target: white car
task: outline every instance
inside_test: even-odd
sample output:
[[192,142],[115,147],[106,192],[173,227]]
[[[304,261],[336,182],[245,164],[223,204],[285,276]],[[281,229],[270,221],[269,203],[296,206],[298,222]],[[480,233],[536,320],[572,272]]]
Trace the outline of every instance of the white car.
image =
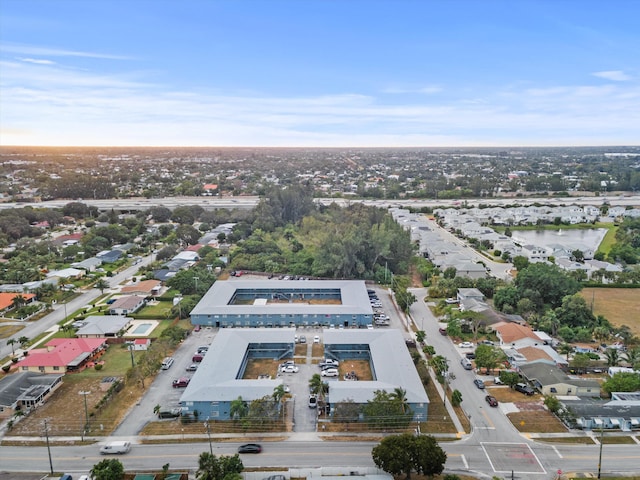
[[285,366],[281,368],[281,372],[284,373],[296,373],[300,370],[299,369],[296,365],[285,365]]
[[317,335],[315,335],[313,341],[314,344],[319,344],[320,342],[320,337]]
[[474,346],[475,345],[471,342],[461,342],[459,345],[460,348],[473,348]]
[[321,372],[321,376],[328,377],[337,377],[339,376],[339,372],[338,369],[334,368],[331,368],[324,370]]

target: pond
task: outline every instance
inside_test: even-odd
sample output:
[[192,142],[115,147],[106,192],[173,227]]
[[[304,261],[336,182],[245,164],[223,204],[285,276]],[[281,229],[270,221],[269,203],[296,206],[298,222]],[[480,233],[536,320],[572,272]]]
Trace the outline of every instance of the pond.
[[596,229],[544,230],[519,230],[513,231],[512,239],[521,245],[528,244],[547,247],[553,245],[561,245],[572,250],[578,249],[589,249],[595,252],[602,241],[608,230],[600,227]]

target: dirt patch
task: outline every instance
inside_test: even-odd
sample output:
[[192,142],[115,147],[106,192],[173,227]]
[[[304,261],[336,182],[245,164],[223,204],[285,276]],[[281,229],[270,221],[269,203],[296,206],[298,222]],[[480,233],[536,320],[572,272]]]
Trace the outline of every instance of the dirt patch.
[[527,403],[540,404],[543,398],[541,395],[537,394],[531,396],[527,396],[508,387],[487,387],[487,393],[492,394],[500,403]]
[[348,359],[343,361],[339,366],[339,378],[343,379],[345,375],[350,375],[354,374],[356,379],[362,381],[373,381],[373,376],[369,362],[365,360],[350,360]]
[[636,336],[640,336],[640,291],[636,289],[598,288],[586,288],[579,292],[589,305],[593,304],[593,313],[596,315],[602,315],[616,327],[627,325]]
[[289,359],[277,360],[260,358],[258,359],[253,359],[249,360],[242,379],[246,380],[250,379],[267,378],[265,377],[277,378],[279,364]]
[[540,411],[530,411],[508,414],[507,416],[513,424],[520,432],[542,433],[567,433],[567,428],[554,415],[547,411],[542,410]]

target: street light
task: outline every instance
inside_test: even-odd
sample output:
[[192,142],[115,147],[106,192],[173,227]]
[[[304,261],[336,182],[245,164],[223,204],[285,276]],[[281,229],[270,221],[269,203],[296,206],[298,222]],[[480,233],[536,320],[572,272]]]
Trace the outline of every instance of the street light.
[[208,438],[210,450],[211,455],[213,456],[212,442],[211,441],[210,429],[208,421],[208,417],[207,416],[207,420],[204,424],[205,428],[206,427]]
[[85,425],[83,429],[83,435],[81,436],[84,436],[84,432],[86,431],[89,421],[88,417],[87,396],[92,392],[88,391],[81,391],[77,392],[84,397],[85,420]]

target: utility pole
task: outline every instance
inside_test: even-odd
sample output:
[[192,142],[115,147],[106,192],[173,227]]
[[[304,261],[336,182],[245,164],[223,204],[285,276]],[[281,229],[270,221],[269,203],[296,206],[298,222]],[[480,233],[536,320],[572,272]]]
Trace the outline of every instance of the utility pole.
[[198,287],[197,289],[198,285],[199,276],[198,278],[198,276],[194,276],[193,278],[195,282],[195,292],[197,295]]
[[54,473],[53,468],[51,452],[50,448],[48,432],[48,428],[47,419],[45,419],[44,422],[44,429],[46,440],[47,449],[51,476]]
[[604,424],[602,423],[602,419],[599,420],[601,420],[600,431],[600,445],[599,452],[598,469],[597,478],[600,479],[601,477],[601,467],[602,459],[603,441],[603,437],[604,429],[603,431]]
[[81,392],[77,392],[84,397],[84,401],[85,419],[85,424],[83,428],[83,436],[87,429],[89,422],[88,413],[87,400],[87,396],[92,392],[88,391],[79,391]]
[[213,456],[212,444],[211,439],[209,422],[207,417],[207,422],[204,424],[206,428],[207,432],[210,450],[211,455]]
[[134,347],[133,349],[134,345],[132,344],[130,344],[129,347],[129,349],[131,357],[131,365],[133,369],[135,367],[134,358],[134,352],[133,354]]

